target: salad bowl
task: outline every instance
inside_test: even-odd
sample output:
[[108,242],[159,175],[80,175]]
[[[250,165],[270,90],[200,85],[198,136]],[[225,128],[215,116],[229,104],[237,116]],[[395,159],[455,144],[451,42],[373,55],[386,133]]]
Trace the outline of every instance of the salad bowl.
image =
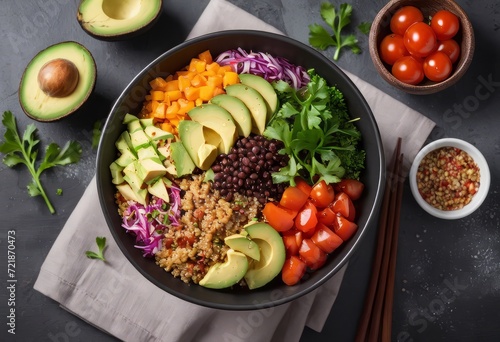
[[[213,33],[189,40],[169,50],[153,61],[138,74],[124,90],[115,103],[104,126],[97,154],[97,182],[99,199],[103,213],[112,235],[120,249],[134,267],[153,284],[172,295],[192,303],[213,308],[227,310],[251,310],[271,307],[289,302],[310,292],[322,285],[340,270],[353,254],[368,229],[374,229],[383,191],[382,188],[385,176],[385,164],[380,134],[374,117],[368,105],[360,92],[353,83],[334,63],[317,51],[302,43],[285,36],[265,32],[248,30],[233,30]],[[358,228],[355,234],[330,255],[322,268],[310,273],[295,285],[289,286],[283,283],[280,276],[264,286],[253,290],[237,287],[218,290],[209,289],[192,283],[187,284],[174,277],[155,264],[154,258],[144,258],[142,251],[134,248],[135,238],[122,227],[122,222],[115,199],[116,188],[112,181],[109,166],[116,159],[115,142],[124,130],[123,121],[126,114],[138,114],[149,91],[149,82],[158,76],[165,77],[183,68],[191,58],[209,49],[214,57],[227,50],[239,48],[252,51],[264,52],[285,58],[296,65],[302,66],[306,69],[313,69],[331,85],[336,87],[343,93],[350,115],[354,118],[359,118],[356,125],[362,135],[361,148],[366,151],[365,167],[359,179],[366,185],[363,195],[356,203],[357,220]]]

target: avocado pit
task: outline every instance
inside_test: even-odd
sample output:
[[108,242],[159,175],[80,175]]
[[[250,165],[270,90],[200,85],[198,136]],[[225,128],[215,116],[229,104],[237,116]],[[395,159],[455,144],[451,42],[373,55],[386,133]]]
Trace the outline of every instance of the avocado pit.
[[38,78],[37,78],[40,89],[46,94],[51,97],[63,98],[73,93],[79,81],[79,74],[78,69],[74,63],[66,59],[58,58],[48,62],[43,65],[38,74]]

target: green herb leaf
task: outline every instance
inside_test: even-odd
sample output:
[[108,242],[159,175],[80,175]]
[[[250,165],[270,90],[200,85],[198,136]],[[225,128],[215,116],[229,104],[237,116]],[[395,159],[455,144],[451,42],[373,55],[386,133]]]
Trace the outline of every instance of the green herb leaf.
[[339,182],[340,178],[345,176],[357,178],[364,165],[365,152],[357,148],[361,136],[350,117],[342,94],[337,88],[328,86],[326,80],[317,75],[313,70],[308,70],[311,78],[305,90],[290,91],[287,87],[280,87],[287,92],[281,92],[275,87],[283,106],[275,113],[263,134],[268,138],[283,141],[284,148],[278,152],[290,156],[288,164],[279,171],[272,174],[273,182],[278,183],[288,182],[294,186],[294,178],[298,176],[308,179],[311,184],[322,179],[329,183]]
[[40,180],[40,176],[43,171],[54,166],[60,166],[78,162],[81,156],[82,150],[79,142],[69,141],[61,150],[57,144],[53,143],[49,144],[45,150],[45,154],[39,166],[36,165],[38,154],[37,146],[40,141],[36,137],[36,126],[32,124],[27,125],[21,137],[18,131],[15,116],[9,111],[4,111],[2,119],[2,123],[6,130],[4,134],[4,140],[0,144],[0,153],[4,153],[3,163],[9,167],[13,167],[19,164],[24,164],[28,169],[32,177],[32,181],[27,186],[28,192],[30,196],[42,196],[51,213],[54,214],[55,210],[45,192]]
[[106,247],[106,237],[96,237],[96,243],[98,248],[98,252],[90,251],[86,251],[85,253],[88,258],[92,259],[96,259],[104,261],[106,261],[104,257],[104,251]]
[[364,34],[367,35],[369,34],[371,27],[372,22],[361,22],[358,26],[357,28]]
[[[325,50],[329,47],[335,47],[336,49],[333,57],[334,61],[339,59],[341,49],[345,48],[349,48],[353,53],[358,54],[362,52],[358,45],[358,41],[354,35],[342,35],[341,32],[345,28],[351,23],[351,17],[353,10],[352,5],[345,3],[341,4],[338,11],[336,9],[333,4],[327,2],[321,3],[320,11],[321,19],[333,30],[331,35],[325,28],[318,24],[309,25],[309,44],[312,46],[321,50]],[[362,30],[367,30],[367,23],[363,23],[358,26]]]

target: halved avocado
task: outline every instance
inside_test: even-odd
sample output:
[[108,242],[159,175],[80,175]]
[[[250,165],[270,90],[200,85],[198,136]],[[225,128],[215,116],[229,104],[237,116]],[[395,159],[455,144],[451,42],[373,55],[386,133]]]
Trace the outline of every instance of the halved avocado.
[[37,54],[26,67],[19,86],[19,98],[22,109],[31,118],[40,121],[52,121],[60,119],[76,111],[88,98],[94,89],[96,78],[96,69],[95,62],[90,52],[78,42],[67,41],[50,46]]
[[254,223],[246,226],[245,229],[252,241],[253,241],[259,246],[260,252],[260,260],[251,262],[244,277],[249,289],[255,289],[264,286],[276,277],[281,271],[285,262],[286,252],[282,237],[276,230],[266,223]]
[[223,263],[217,263],[212,266],[204,277],[199,283],[199,285],[209,288],[218,289],[226,288],[237,284],[244,276],[248,268],[248,261],[245,254],[229,249],[227,252],[227,260]]
[[159,17],[162,9],[162,0],[149,0],[145,1],[141,0],[82,0],[79,6],[77,14],[77,20],[84,31],[93,37],[104,40],[116,40],[125,39],[143,33],[153,25]]

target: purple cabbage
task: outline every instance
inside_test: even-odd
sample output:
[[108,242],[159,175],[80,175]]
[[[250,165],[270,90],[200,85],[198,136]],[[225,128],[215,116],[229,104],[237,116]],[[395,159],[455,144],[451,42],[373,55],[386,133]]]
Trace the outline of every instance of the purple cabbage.
[[128,208],[124,211],[122,225],[127,231],[135,235],[136,239],[135,247],[143,250],[143,257],[153,257],[162,247],[162,240],[164,236],[164,231],[172,226],[180,226],[180,206],[181,200],[180,193],[180,189],[176,187],[169,187],[170,204],[157,197],[155,203],[144,205],[134,202],[130,202]]
[[237,49],[229,50],[222,53],[216,57],[215,62],[223,66],[228,65],[232,66],[235,72],[240,74],[245,73],[251,73],[263,77],[269,82],[280,80],[287,82],[297,90],[308,84],[311,79],[304,67],[291,64],[288,60],[282,57],[274,57],[267,53],[259,52],[248,52],[240,48]]

